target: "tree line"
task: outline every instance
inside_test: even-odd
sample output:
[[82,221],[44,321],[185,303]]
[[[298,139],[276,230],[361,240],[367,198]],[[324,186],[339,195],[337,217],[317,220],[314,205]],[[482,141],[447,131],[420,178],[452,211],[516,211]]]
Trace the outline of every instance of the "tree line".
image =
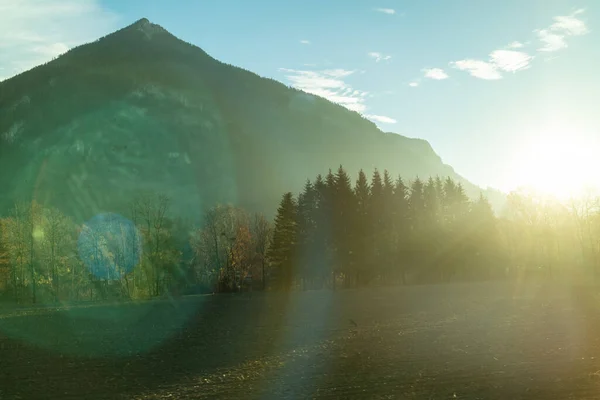
[[374,170],[369,177],[361,169],[355,181],[341,166],[336,171],[308,180],[298,195],[288,192],[283,195],[273,223],[261,214],[247,212],[239,207],[218,204],[205,211],[201,226],[194,226],[172,216],[169,198],[157,193],[142,193],[134,199],[124,217],[113,214],[102,215],[97,225],[77,224],[56,208],[41,205],[35,201],[17,203],[0,222],[0,294],[5,300],[22,302],[83,301],[145,298],[186,293],[233,292],[243,290],[284,290],[335,289],[394,284],[399,285],[544,276],[590,274],[596,277],[600,260],[600,200],[592,194],[565,204],[525,191],[511,192],[502,215],[496,215],[485,197],[468,199],[461,184],[450,178],[434,177],[409,181]]
[[432,177],[425,181],[418,178],[407,184],[399,177],[393,179],[387,171],[382,174],[376,169],[370,178],[361,170],[355,184],[341,166],[334,175],[332,171],[324,178],[320,175],[313,181],[307,181],[302,192],[295,198],[292,193],[285,193],[278,209],[269,257],[281,286],[286,288],[359,287],[374,284],[402,284],[446,281],[454,279],[484,279],[496,276],[502,261],[495,215],[488,201],[482,196],[475,201],[470,201],[461,185],[450,178]]

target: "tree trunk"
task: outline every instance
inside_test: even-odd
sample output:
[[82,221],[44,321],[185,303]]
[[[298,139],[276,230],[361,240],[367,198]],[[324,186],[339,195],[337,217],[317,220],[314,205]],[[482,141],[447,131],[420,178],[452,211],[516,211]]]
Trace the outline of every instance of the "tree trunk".
[[32,283],[32,300],[33,304],[36,304],[37,299],[36,298],[36,287],[35,270],[33,256],[33,238],[32,240],[31,251],[30,268],[30,272]]
[[265,291],[266,289],[266,282],[265,269],[265,265],[264,258],[261,262],[262,266],[262,290]]

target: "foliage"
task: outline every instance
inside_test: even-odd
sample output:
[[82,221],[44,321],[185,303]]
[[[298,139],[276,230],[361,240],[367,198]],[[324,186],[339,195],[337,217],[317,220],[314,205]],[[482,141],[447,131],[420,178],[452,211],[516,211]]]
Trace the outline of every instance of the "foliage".
[[295,263],[297,255],[296,251],[298,242],[297,204],[291,191],[284,194],[279,207],[277,211],[271,245],[268,257],[275,272],[278,283],[281,288],[289,289],[294,279],[296,278]]
[[253,282],[260,282],[263,288],[266,280],[266,258],[271,230],[269,222],[260,214],[255,214],[252,220],[244,210],[228,205],[216,205],[205,213],[203,226],[192,234],[190,241],[194,254],[194,283],[198,284],[206,290],[237,291],[242,289],[245,281],[249,279]]
[[[177,293],[182,290],[208,292],[234,292],[242,290],[349,288],[371,285],[404,284],[537,277],[597,277],[600,273],[600,198],[592,194],[565,204],[525,191],[511,192],[504,214],[496,217],[488,200],[482,195],[473,201],[467,197],[461,184],[450,178],[438,177],[408,181],[374,169],[370,181],[361,169],[355,183],[341,165],[336,171],[307,181],[297,197],[291,192],[283,194],[273,225],[261,214],[251,214],[239,207],[218,204],[205,211],[201,224],[196,226],[171,217],[171,199],[163,194],[148,192],[140,193],[130,205],[128,219],[108,213],[101,218],[104,224],[99,231],[91,229],[94,224],[78,225],[56,208],[36,202],[17,202],[8,215],[0,220],[0,289],[3,298],[21,302],[98,300],[144,298]],[[87,238],[85,247],[75,245]]]

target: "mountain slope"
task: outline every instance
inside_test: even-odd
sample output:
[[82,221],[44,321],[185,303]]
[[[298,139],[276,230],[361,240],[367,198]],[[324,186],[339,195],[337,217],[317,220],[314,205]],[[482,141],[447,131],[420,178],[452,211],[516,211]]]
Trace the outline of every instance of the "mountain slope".
[[78,220],[84,220],[101,211],[127,212],[128,204],[139,190],[157,190],[170,195],[177,215],[197,219],[204,207],[220,202],[233,202],[248,208],[272,213],[283,191],[300,189],[304,181],[341,164],[353,175],[361,168],[369,170],[375,167],[409,178],[434,175],[451,176],[462,182],[470,195],[476,195],[480,190],[459,176],[438,157],[427,142],[380,131],[375,125],[358,114],[326,100],[288,87],[280,83],[217,61],[198,48],[176,38],[159,26],[143,20],[92,43],[75,48],[55,60],[0,83],[0,213],[16,199],[34,198],[59,207]]

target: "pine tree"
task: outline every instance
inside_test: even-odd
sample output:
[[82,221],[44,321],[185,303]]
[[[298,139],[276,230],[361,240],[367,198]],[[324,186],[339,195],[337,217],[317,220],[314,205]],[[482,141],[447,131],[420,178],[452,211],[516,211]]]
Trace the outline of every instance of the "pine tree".
[[444,191],[444,184],[440,176],[436,176],[435,181],[435,187],[438,198],[440,202],[440,207],[443,207],[444,197],[445,196]]
[[[330,268],[333,261],[332,250],[332,218],[333,208],[331,190],[327,183],[323,180],[322,176],[318,175],[313,186],[314,186],[317,198],[317,206],[315,213],[316,229],[314,243],[314,257],[316,261],[312,267],[311,279],[315,288],[321,288],[330,277]],[[327,180],[331,183],[332,177],[330,172]]]
[[[395,183],[393,195],[394,201],[394,212],[397,217],[397,220],[405,222],[406,219],[408,219],[409,208],[408,197],[408,189],[399,175]],[[399,227],[399,223],[398,225],[395,227]]]
[[374,205],[376,202],[380,202],[383,197],[383,184],[381,176],[378,170],[376,168],[372,176],[371,187],[371,195],[373,202]]
[[455,218],[454,213],[454,202],[456,198],[456,185],[453,180],[449,176],[444,180],[443,187],[443,191],[444,195],[442,199],[443,218],[446,225],[450,225],[453,224]]
[[305,184],[303,192],[298,196],[298,210],[297,214],[298,234],[297,256],[298,264],[298,273],[302,280],[303,287],[306,288],[308,282],[311,278],[311,268],[315,263],[317,255],[314,251],[314,238],[316,230],[316,213],[318,196],[317,191],[313,184],[308,179]]
[[363,285],[367,279],[367,275],[369,264],[369,238],[371,233],[370,216],[370,188],[364,170],[360,169],[354,190],[356,202],[356,222],[355,229],[356,235],[354,239],[354,249],[356,266],[355,271],[355,285]]
[[464,220],[469,212],[470,206],[470,201],[464,190],[464,189],[461,183],[456,186],[455,199],[457,219],[460,220]]
[[429,227],[435,229],[438,227],[434,226],[438,223],[440,215],[440,198],[438,197],[438,193],[434,179],[430,177],[424,188],[423,193],[424,207],[426,222]]
[[379,240],[380,246],[380,274],[383,281],[388,282],[395,273],[396,255],[395,247],[396,241],[394,229],[394,183],[388,171],[384,169],[382,196],[382,207],[380,219],[380,236]]
[[430,177],[424,187],[423,192],[424,216],[423,225],[424,233],[427,238],[427,244],[426,248],[427,256],[427,263],[430,273],[434,273],[435,268],[439,274],[440,264],[436,261],[440,258],[437,254],[441,253],[441,248],[445,242],[441,230],[441,223],[440,207],[441,200],[438,196],[438,192],[434,179]]
[[383,192],[386,199],[390,199],[393,195],[394,189],[394,184],[388,171],[384,169],[383,186]]
[[315,190],[316,190],[317,194],[321,194],[323,193],[325,188],[325,184],[321,174],[317,175],[317,176],[313,185]]
[[425,207],[424,200],[424,186],[422,181],[418,177],[412,182],[410,192],[408,198],[408,204],[409,206],[411,223],[413,230],[420,230],[423,223],[424,211]]
[[444,221],[446,225],[445,233],[444,248],[444,253],[442,269],[442,276],[444,280],[448,280],[464,269],[470,252],[468,248],[469,227],[468,214],[470,206],[469,200],[465,193],[461,184],[456,184],[449,176],[444,183],[444,206],[445,214]]
[[475,277],[483,277],[488,278],[494,275],[494,269],[499,261],[497,256],[500,243],[499,240],[497,226],[497,221],[489,201],[481,193],[479,199],[472,204],[468,225],[470,229],[469,240],[469,257],[472,263],[472,269],[471,274]]
[[283,289],[289,290],[291,288],[295,274],[295,263],[297,239],[297,205],[291,192],[284,194],[278,209],[270,248],[268,257],[277,276],[279,286]]
[[361,215],[366,216],[368,211],[367,210],[369,202],[370,196],[370,188],[365,174],[362,168],[359,172],[357,181],[356,182],[354,190],[356,201],[357,208],[357,212]]
[[326,177],[325,182],[327,188],[330,192],[330,195],[332,199],[333,197],[333,192],[335,191],[336,183],[335,177],[331,169],[330,169]]
[[393,195],[393,215],[392,220],[393,226],[392,231],[394,236],[395,272],[396,278],[400,274],[402,283],[406,284],[406,275],[409,264],[408,253],[410,246],[409,238],[411,233],[410,228],[408,194],[408,189],[405,185],[400,175],[396,180]]
[[336,258],[336,271],[344,274],[344,282],[347,287],[351,282],[350,277],[354,276],[353,270],[354,266],[353,253],[353,236],[355,232],[356,210],[355,202],[356,202],[352,188],[350,178],[341,165],[340,166],[335,176],[334,213],[334,228],[335,246],[337,251]]
[[373,231],[380,232],[383,228],[382,224],[384,216],[385,198],[385,193],[382,179],[379,171],[375,169],[372,177],[370,193],[371,192],[369,208],[369,213],[371,220]]
[[410,250],[409,260],[412,265],[421,267],[423,263],[424,265],[427,247],[427,239],[425,231],[424,214],[424,186],[422,181],[417,177],[412,183],[408,199],[409,213],[409,217],[411,225],[411,232],[409,244]]
[[384,224],[385,212],[385,198],[383,182],[379,172],[376,168],[373,173],[371,184],[371,192],[369,208],[370,229],[369,234],[369,272],[367,277],[368,281],[380,276],[384,265],[384,255],[386,247],[385,238],[386,233]]

